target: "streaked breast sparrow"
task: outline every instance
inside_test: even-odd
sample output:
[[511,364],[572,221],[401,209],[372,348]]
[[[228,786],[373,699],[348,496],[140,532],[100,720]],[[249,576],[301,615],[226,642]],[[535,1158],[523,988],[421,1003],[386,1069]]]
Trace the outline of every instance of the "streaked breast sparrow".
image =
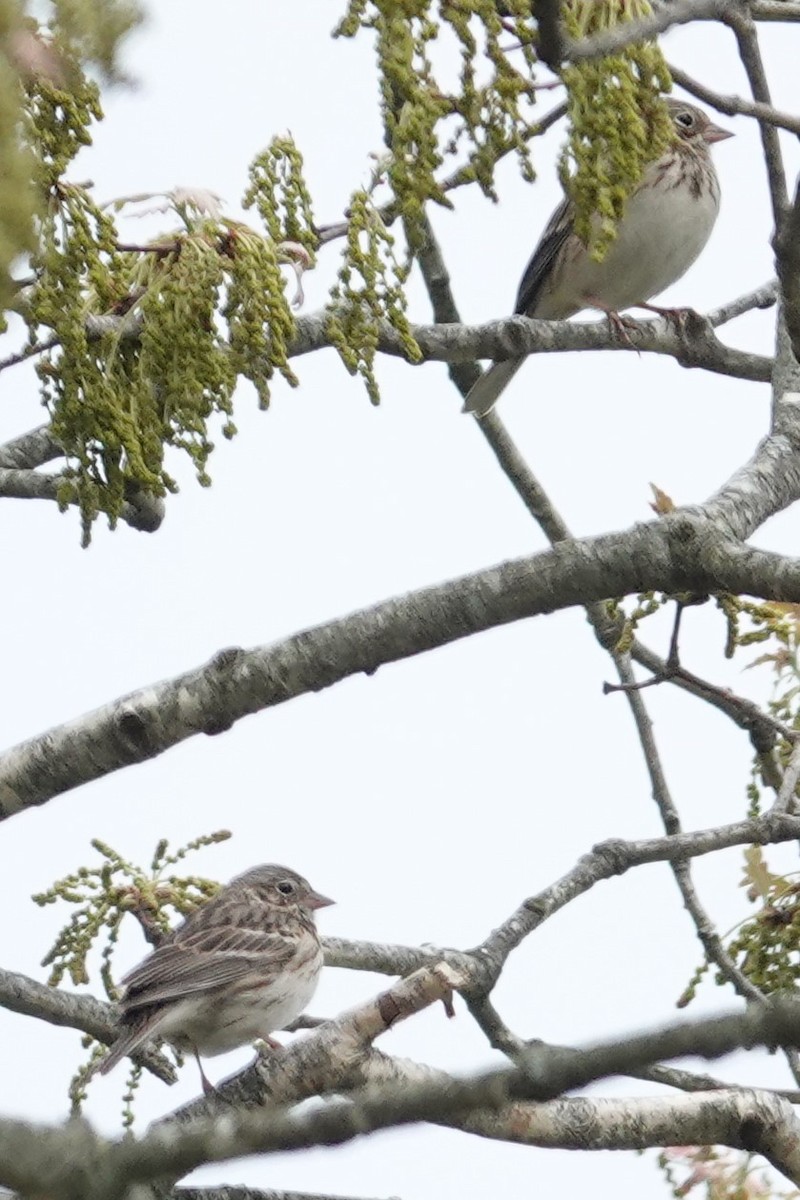
[[[564,320],[587,308],[598,308],[617,320],[620,309],[645,305],[685,273],[706,245],[719,212],[720,192],[718,178],[709,153],[709,146],[734,135],[713,123],[705,113],[685,101],[666,98],[675,129],[675,144],[648,167],[638,188],[628,200],[614,240],[602,262],[593,261],[586,246],[574,232],[574,205],[567,197],[554,212],[524,272],[517,295],[515,313],[548,320]],[[464,410],[482,418],[489,412],[525,358],[516,358],[493,363],[476,382],[465,399]]]
[[120,1035],[99,1069],[103,1075],[150,1037],[161,1037],[179,1049],[193,1052],[200,1068],[204,1091],[212,1090],[200,1062],[200,1055],[211,1056],[227,1052],[283,1028],[301,1013],[314,995],[324,961],[313,912],[334,902],[314,891],[305,879],[287,868],[271,864],[256,867],[232,880],[200,908],[190,914],[147,958],[124,978],[120,1007]]

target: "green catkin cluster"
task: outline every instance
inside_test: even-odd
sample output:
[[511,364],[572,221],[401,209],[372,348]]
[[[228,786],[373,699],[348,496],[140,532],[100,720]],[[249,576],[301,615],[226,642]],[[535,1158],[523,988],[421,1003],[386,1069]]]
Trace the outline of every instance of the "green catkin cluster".
[[167,868],[176,865],[192,852],[228,839],[232,835],[224,830],[197,838],[170,854],[166,840],[159,841],[148,871],[132,863],[105,843],[95,838],[90,844],[104,859],[98,866],[80,868],[54,883],[50,889],[31,897],[38,906],[45,906],[62,901],[74,906],[74,910],[41,963],[50,967],[49,985],[56,987],[67,975],[74,985],[89,984],[88,957],[96,942],[101,941],[101,977],[107,996],[113,1000],[117,994],[111,971],[112,960],[120,925],[126,914],[134,913],[145,930],[152,931],[155,938],[168,932],[170,925],[169,910],[185,916],[217,891],[218,885],[199,876],[179,877],[165,874]]
[[[533,48],[530,3],[518,0],[503,5],[507,15],[501,18],[493,0],[352,0],[336,34],[353,38],[363,27],[375,32],[383,120],[390,157],[387,173],[396,209],[403,217],[412,239],[427,200],[450,206],[437,174],[446,156],[465,148],[466,159],[459,181],[477,181],[485,193],[492,196],[496,161],[512,150],[518,156],[525,179],[534,177],[527,143],[536,128],[531,121]],[[448,88],[436,74],[430,53],[434,46],[454,41],[460,53],[461,69],[457,88]],[[478,82],[478,68],[488,63],[491,69],[489,80]],[[516,37],[517,50],[511,58],[500,42],[510,45]]]
[[394,240],[365,191],[358,191],[352,197],[346,244],[337,283],[332,290],[330,313],[327,324],[327,333],[348,371],[362,376],[372,403],[379,403],[378,385],[374,372],[374,361],[378,343],[380,323],[384,321],[391,325],[398,335],[407,358],[414,363],[420,361],[421,353],[413,337],[406,315],[406,300],[403,286],[408,275],[409,265],[398,264],[393,251]]
[[[757,906],[754,913],[738,925],[725,941],[725,951],[753,984],[768,995],[800,985],[800,882],[795,875],[781,875],[770,870],[760,845],[746,848],[742,883],[749,901]],[[749,668],[767,666],[774,672],[773,694],[767,706],[768,712],[790,730],[800,730],[800,606],[773,602],[759,602],[726,594],[714,597],[726,621],[726,653],[730,657],[740,649],[763,644],[765,651],[748,664]],[[756,746],[747,790],[748,818],[762,813],[761,791],[766,757],[773,772],[786,770],[794,747],[789,740],[780,738],[766,751]],[[681,1007],[693,1000],[700,982],[715,966],[706,959],[696,970],[679,1001]],[[721,972],[714,970],[715,981],[719,986],[727,982]]]
[[[240,223],[209,215],[206,206],[185,196],[171,196],[171,206],[185,226],[138,250],[119,252],[113,217],[98,208],[85,188],[60,182],[72,155],[89,140],[89,123],[100,115],[93,84],[66,99],[45,83],[30,110],[37,134],[39,183],[49,199],[39,230],[40,249],[33,262],[38,276],[27,313],[32,346],[38,337],[54,334],[59,344],[39,362],[43,400],[51,414],[53,434],[65,449],[68,463],[60,488],[62,506],[75,502],[80,506],[84,544],[88,544],[93,520],[103,511],[113,528],[130,494],[140,489],[160,497],[177,486],[165,467],[165,448],[172,447],[189,454],[201,485],[211,483],[206,466],[213,447],[208,425],[221,415],[223,436],[234,436],[233,395],[239,376],[252,381],[262,408],[268,405],[270,381],[277,370],[292,386],[298,383],[287,361],[295,326],[281,265],[291,263],[301,270],[311,266],[316,238],[300,155],[289,138],[278,139],[254,164],[245,201],[265,219],[266,235]],[[97,331],[89,318],[107,313],[126,320],[109,332]]]
[[[44,111],[53,103],[66,111],[85,102],[87,86],[76,64],[93,64],[109,79],[118,77],[116,62],[120,40],[142,19],[138,6],[128,0],[52,0],[50,22],[44,28],[28,15],[22,0],[0,0],[0,238],[0,333],[7,327],[2,313],[13,300],[15,289],[9,270],[20,255],[33,251],[36,244],[34,220],[43,199],[60,174],[57,161],[69,162],[76,152],[62,136],[65,125],[80,130],[81,119],[60,119],[55,113],[31,113],[38,103]],[[47,180],[39,168],[49,155],[52,172]]]
[[[112,961],[123,919],[134,914],[149,941],[156,944],[171,930],[170,911],[185,916],[215,894],[219,885],[202,877],[166,875],[167,869],[180,863],[187,855],[203,847],[229,839],[229,831],[220,831],[194,839],[171,854],[164,838],[158,843],[148,870],[134,865],[101,840],[93,840],[91,845],[104,859],[99,866],[83,867],[55,882],[49,890],[31,897],[40,907],[64,901],[75,908],[41,965],[51,967],[49,985],[58,986],[67,975],[75,986],[90,983],[88,956],[98,942],[100,946],[100,974],[107,997],[113,1001],[118,995],[112,975]],[[87,1034],[81,1044],[88,1053],[69,1084],[68,1092],[72,1115],[81,1113],[95,1069],[107,1050]],[[124,1094],[122,1112],[123,1128],[130,1129],[134,1120],[133,1104],[141,1076],[141,1068],[131,1063]]]
[[243,208],[255,207],[274,245],[286,242],[301,244],[313,257],[317,242],[311,197],[304,177],[302,156],[291,136],[274,137],[268,148],[255,158],[249,169],[250,184],[243,198]]
[[[672,124],[660,96],[671,89],[671,80],[664,56],[654,41],[629,46],[613,55],[565,66],[561,73],[568,90],[569,140],[563,151],[560,167],[563,185],[576,204],[576,232],[591,247],[592,255],[600,261],[613,240],[626,201],[639,184],[648,164],[661,155],[675,138]],[[651,12],[650,0],[565,0],[562,10],[566,31],[577,40],[625,22],[642,18]]]
[[19,137],[19,127],[21,112],[21,88],[19,78],[6,52],[6,47],[11,31],[18,23],[18,5],[10,0],[0,0],[0,158],[2,165],[0,172],[0,332],[5,331],[7,324],[3,313],[13,297],[14,289],[10,271],[12,264],[21,253],[32,250],[35,245],[33,223],[36,195],[31,183],[33,165],[29,149]]
[[121,78],[116,59],[119,42],[142,21],[142,8],[132,0],[52,0],[53,14],[52,24],[61,39],[70,47],[70,56],[84,63],[91,63],[98,67],[109,80]]
[[664,596],[657,596],[653,592],[639,594],[633,609],[628,614],[624,609],[621,603],[617,602],[613,611],[609,610],[609,616],[624,618],[619,638],[615,647],[615,652],[619,654],[625,654],[629,652],[635,638],[640,622],[657,612],[666,605],[670,597]]

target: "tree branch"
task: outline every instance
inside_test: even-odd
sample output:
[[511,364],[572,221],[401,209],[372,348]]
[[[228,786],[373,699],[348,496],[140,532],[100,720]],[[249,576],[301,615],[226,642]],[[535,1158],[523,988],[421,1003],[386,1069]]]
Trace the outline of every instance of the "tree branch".
[[513,950],[546,920],[597,883],[625,873],[633,867],[655,862],[680,862],[736,845],[769,844],[791,840],[800,833],[800,818],[771,814],[705,830],[678,833],[662,838],[634,842],[612,839],[598,844],[561,878],[521,904],[513,914],[489,935],[477,949],[486,961],[498,970]]
[[[672,357],[682,366],[757,382],[771,381],[772,360],[764,356],[726,347],[716,336],[711,325],[702,316],[690,316],[679,330],[673,322],[663,319],[637,321],[628,331],[629,339],[621,342],[609,330],[607,322],[577,323],[566,321],[545,321],[517,315],[479,325],[456,324],[412,325],[411,332],[422,352],[422,361],[441,361],[453,364],[488,358],[498,361],[537,353],[558,353],[566,351],[595,350],[622,352],[649,352]],[[289,355],[298,356],[326,348],[330,345],[326,330],[327,314],[323,311],[299,319]],[[395,330],[385,323],[378,332],[378,351],[396,357],[407,357],[404,346]]]
[[[0,1006],[14,1012],[39,1019],[58,1026],[73,1028],[88,1034],[100,1042],[111,1046],[118,1033],[116,1016],[111,1005],[102,1002],[89,995],[77,995],[46,986],[24,975],[0,969]],[[174,1067],[162,1054],[151,1047],[145,1048],[132,1055],[135,1060],[165,1082],[172,1083],[177,1079]]]
[[771,105],[757,101],[749,101],[735,95],[723,95],[707,87],[673,64],[668,65],[673,81],[696,98],[729,116],[744,115],[796,134],[800,136],[800,117],[774,109]]
[[[0,467],[0,498],[45,500],[59,503],[58,489],[63,478],[57,475],[45,475],[33,470],[23,470]],[[132,528],[142,532],[155,532],[160,526],[165,512],[163,501],[141,490],[137,495],[136,502],[132,499],[124,502],[119,516]],[[71,497],[67,503],[74,506],[78,504],[78,497]]]
[[224,731],[242,717],[333,684],[356,673],[373,674],[379,667],[503,624],[587,602],[649,590],[746,593],[786,601],[800,601],[800,561],[726,541],[705,516],[679,510],[665,518],[619,533],[561,543],[551,550],[426,588],[293,635],[282,642],[252,650],[232,649],[218,653],[206,666],[124,696],[97,710],[18,745],[0,757],[0,819],[125,766],[150,759],[198,732],[211,735]]
[[636,21],[622,22],[600,33],[579,41],[569,41],[565,47],[564,58],[572,62],[578,62],[605,56],[638,42],[652,39],[672,27],[700,20],[716,20],[724,18],[733,7],[733,0],[673,0],[667,5],[661,6],[651,15]]
[[[733,4],[727,6],[724,18],[736,37],[739,55],[747,75],[754,101],[772,108],[769,85],[760,50],[757,29],[745,5]],[[759,125],[771,198],[776,233],[781,234],[788,207],[788,195],[784,165],[777,130],[773,124],[761,121]]]
[[[178,1187],[171,1193],[172,1200],[352,1200],[352,1198],[303,1192],[267,1190],[238,1186],[200,1187]],[[398,1200],[395,1196],[391,1200]]]
[[65,456],[62,447],[52,438],[47,425],[43,425],[0,446],[0,468],[8,468],[20,470],[31,469],[41,466],[53,460]]
[[[767,1093],[728,1091],[641,1101],[561,1100],[554,1104],[541,1104],[606,1077],[641,1068],[659,1060],[694,1054],[714,1058],[740,1047],[797,1045],[800,1013],[798,1000],[785,998],[753,1007],[742,1013],[671,1024],[637,1036],[603,1042],[566,1054],[553,1048],[533,1047],[525,1052],[523,1068],[492,1071],[460,1080],[423,1068],[421,1081],[375,1085],[349,1092],[347,1104],[335,1099],[305,1110],[292,1106],[233,1107],[221,1098],[203,1101],[206,1115],[156,1124],[142,1137],[110,1142],[95,1136],[84,1123],[73,1121],[61,1129],[0,1120],[0,1180],[23,1192],[109,1200],[135,1184],[182,1175],[199,1166],[253,1153],[284,1152],[313,1146],[340,1144],[373,1131],[423,1121],[452,1122],[487,1136],[497,1118],[504,1137],[532,1144],[604,1149],[675,1143],[724,1144],[761,1153],[793,1183],[800,1182],[800,1124],[786,1101]],[[399,1076],[403,1065],[391,1063],[388,1070]],[[358,1075],[357,1058],[351,1068]]]

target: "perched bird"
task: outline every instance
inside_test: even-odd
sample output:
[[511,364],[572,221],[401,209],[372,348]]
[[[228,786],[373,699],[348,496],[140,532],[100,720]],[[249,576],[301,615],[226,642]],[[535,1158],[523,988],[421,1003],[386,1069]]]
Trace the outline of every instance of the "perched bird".
[[99,1070],[103,1075],[150,1037],[161,1037],[179,1049],[195,1053],[205,1092],[213,1090],[204,1073],[199,1055],[219,1055],[283,1028],[301,1013],[314,995],[324,961],[313,912],[334,902],[314,891],[303,877],[282,866],[270,864],[256,867],[240,875],[189,916],[146,959],[123,979],[120,1013],[121,1032]]
[[[524,272],[517,295],[515,313],[548,320],[564,320],[586,308],[601,309],[618,325],[620,310],[633,306],[650,307],[647,302],[681,277],[700,254],[711,233],[719,210],[720,194],[718,178],[709,153],[709,146],[734,135],[713,123],[707,115],[693,105],[671,98],[666,99],[676,132],[673,145],[647,168],[641,183],[628,200],[614,240],[602,262],[596,262],[574,230],[574,204],[566,197],[554,212]],[[475,383],[465,401],[464,410],[482,418],[489,412],[525,358],[515,358],[493,363]]]

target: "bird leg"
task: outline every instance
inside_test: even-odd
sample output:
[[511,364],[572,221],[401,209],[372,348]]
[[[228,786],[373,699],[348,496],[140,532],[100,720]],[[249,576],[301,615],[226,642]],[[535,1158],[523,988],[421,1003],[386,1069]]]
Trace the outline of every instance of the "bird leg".
[[206,1097],[217,1094],[217,1088],[210,1082],[205,1074],[200,1057],[199,1052],[195,1046],[193,1053],[197,1063],[200,1074],[203,1092]]
[[584,296],[585,306],[596,309],[604,313],[607,319],[610,333],[619,337],[622,342],[634,349],[638,349],[630,338],[628,331],[638,329],[638,324],[634,318],[622,316],[618,311],[610,307],[596,297],[592,296]]

